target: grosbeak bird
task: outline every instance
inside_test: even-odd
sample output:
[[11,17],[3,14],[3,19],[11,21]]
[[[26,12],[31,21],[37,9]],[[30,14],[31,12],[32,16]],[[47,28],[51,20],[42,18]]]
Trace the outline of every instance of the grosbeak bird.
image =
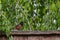
[[23,27],[23,22],[20,22],[20,24],[16,25],[16,29],[19,30]]

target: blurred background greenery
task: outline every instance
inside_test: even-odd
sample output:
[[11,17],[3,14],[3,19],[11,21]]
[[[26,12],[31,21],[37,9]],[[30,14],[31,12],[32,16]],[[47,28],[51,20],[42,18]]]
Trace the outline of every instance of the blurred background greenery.
[[24,27],[23,25],[22,31],[32,31],[30,30],[35,31],[42,31],[55,30],[60,30],[60,1],[58,0],[0,0],[0,30],[2,30],[6,32],[9,32],[11,30],[9,29],[16,28],[14,27],[22,21],[24,22]]

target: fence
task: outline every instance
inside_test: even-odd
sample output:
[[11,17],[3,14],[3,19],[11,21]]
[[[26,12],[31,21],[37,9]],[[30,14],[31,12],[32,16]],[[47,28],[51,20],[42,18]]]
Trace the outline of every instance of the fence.
[[[13,40],[60,40],[60,31],[49,31],[45,32],[37,31],[21,31],[23,32],[19,31],[11,31],[10,35],[14,36],[13,37]],[[6,40],[6,36],[3,34],[1,35],[0,36],[0,40]]]

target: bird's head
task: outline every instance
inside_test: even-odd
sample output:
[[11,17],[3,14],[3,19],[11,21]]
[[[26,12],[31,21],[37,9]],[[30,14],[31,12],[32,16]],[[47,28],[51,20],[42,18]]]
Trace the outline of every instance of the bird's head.
[[19,24],[23,26],[23,22],[19,22],[21,23]]

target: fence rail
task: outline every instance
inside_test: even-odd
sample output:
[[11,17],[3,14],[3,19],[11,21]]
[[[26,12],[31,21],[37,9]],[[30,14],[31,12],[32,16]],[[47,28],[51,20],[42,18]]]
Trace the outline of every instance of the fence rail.
[[[42,31],[11,31],[10,34],[11,35],[13,36],[13,40],[60,40],[60,31],[44,31],[46,32]],[[6,40],[6,37],[4,33],[2,34],[0,34],[0,40]]]

